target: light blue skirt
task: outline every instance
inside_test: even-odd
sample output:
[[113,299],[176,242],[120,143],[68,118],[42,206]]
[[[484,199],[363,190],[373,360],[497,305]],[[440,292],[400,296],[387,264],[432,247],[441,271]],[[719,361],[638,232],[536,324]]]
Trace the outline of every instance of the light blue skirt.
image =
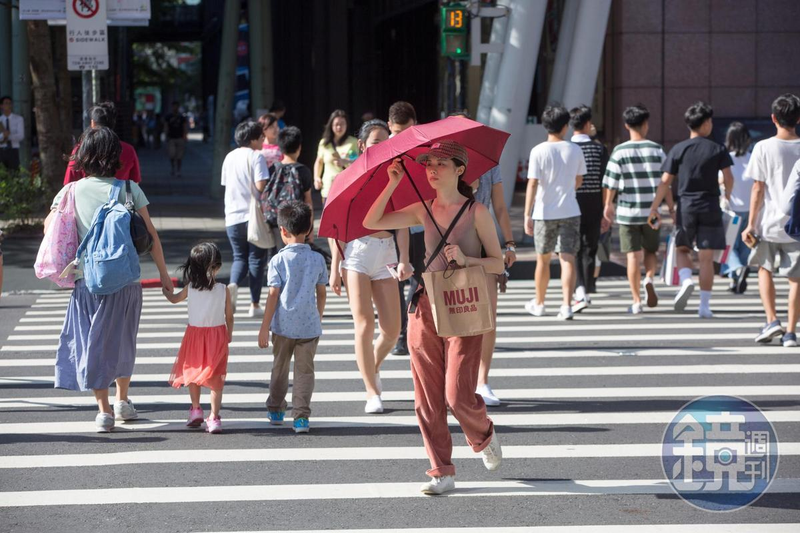
[[142,307],[142,288],[140,282],[133,283],[113,294],[101,296],[91,294],[82,280],[77,280],[71,297],[60,338],[56,356],[55,373],[55,388],[83,391],[98,389],[107,389],[117,377],[130,377],[133,371],[136,353],[136,343]]

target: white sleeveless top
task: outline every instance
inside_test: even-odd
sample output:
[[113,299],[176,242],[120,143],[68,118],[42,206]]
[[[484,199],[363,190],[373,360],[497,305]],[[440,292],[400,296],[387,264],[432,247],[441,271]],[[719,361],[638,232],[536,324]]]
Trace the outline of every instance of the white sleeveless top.
[[191,287],[188,288],[188,303],[189,325],[196,327],[216,327],[226,324],[225,314],[226,296],[226,285],[217,282],[211,290],[198,290]]

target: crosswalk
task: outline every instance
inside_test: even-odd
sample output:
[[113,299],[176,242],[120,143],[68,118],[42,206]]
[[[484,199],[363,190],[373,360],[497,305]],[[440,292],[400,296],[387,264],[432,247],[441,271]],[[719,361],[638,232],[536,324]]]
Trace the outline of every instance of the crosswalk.
[[[404,531],[577,533],[642,532],[800,532],[800,349],[754,345],[753,339],[764,318],[757,294],[729,295],[719,279],[712,302],[713,321],[670,310],[671,289],[662,289],[662,305],[639,316],[624,314],[629,304],[626,280],[602,279],[592,306],[568,323],[556,318],[561,293],[553,282],[546,303],[551,315],[534,319],[522,307],[533,294],[533,281],[511,281],[499,304],[498,341],[490,382],[504,405],[489,409],[503,444],[504,462],[499,471],[488,473],[465,442],[454,418],[448,419],[454,436],[457,490],[447,497],[428,498],[417,491],[428,465],[414,414],[409,358],[389,356],[381,371],[386,411],[383,415],[364,415],[365,395],[353,352],[353,325],[346,299],[329,296],[316,363],[316,388],[312,402],[311,433],[302,436],[267,423],[265,406],[272,352],[257,349],[258,321],[237,314],[223,402],[223,435],[210,435],[184,427],[189,396],[166,383],[186,323],[186,304],[171,305],[155,290],[145,290],[136,366],[130,393],[141,419],[119,425],[110,435],[95,434],[93,396],[53,389],[53,357],[70,293],[55,292],[26,297],[24,309],[13,312],[0,308],[0,320],[7,321],[0,334],[0,520],[13,531],[88,531],[116,529],[136,531]],[[666,426],[686,401],[710,394],[736,395],[756,403],[775,427],[780,441],[781,466],[769,493],[752,506],[734,513],[709,515],[686,504],[673,493],[661,470],[661,442]],[[784,318],[788,285],[778,282],[778,309]],[[247,295],[240,294],[239,309],[246,307]],[[696,311],[696,297],[687,308]]]

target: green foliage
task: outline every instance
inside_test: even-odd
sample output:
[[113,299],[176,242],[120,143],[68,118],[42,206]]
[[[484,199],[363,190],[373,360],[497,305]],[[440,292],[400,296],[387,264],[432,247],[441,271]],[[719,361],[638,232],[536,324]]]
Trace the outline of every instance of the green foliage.
[[46,186],[40,176],[32,177],[29,171],[22,169],[18,171],[10,171],[0,164],[0,220],[8,220],[15,221],[21,226],[28,226],[32,225],[35,217],[43,212],[47,206],[49,195]]

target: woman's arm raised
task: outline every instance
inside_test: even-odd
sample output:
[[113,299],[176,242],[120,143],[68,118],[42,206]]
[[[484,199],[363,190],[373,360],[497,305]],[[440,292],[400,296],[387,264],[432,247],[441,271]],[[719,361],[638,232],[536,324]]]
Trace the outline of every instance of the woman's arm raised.
[[399,184],[404,172],[399,159],[395,159],[387,170],[389,177],[389,182],[381,194],[375,201],[366,216],[363,223],[365,228],[376,231],[408,228],[421,223],[418,213],[420,208],[417,204],[413,204],[401,210],[386,214],[385,210],[391,196]]

